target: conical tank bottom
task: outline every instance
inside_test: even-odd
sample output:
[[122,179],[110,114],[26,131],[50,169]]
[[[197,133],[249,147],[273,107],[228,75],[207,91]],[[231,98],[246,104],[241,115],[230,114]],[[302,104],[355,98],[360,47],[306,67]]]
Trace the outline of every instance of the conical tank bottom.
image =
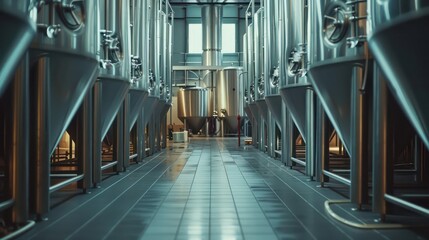
[[353,69],[358,63],[363,64],[365,60],[360,57],[344,57],[326,61],[312,65],[309,72],[309,77],[316,92],[323,106],[326,113],[330,119],[337,133],[349,154],[351,149],[351,113],[352,85]]
[[306,125],[306,110],[307,112],[306,103],[306,99],[307,89],[312,87],[310,83],[306,83],[304,84],[294,84],[280,89],[282,99],[283,99],[287,107],[291,114],[292,118],[305,142],[307,138]]
[[272,114],[272,117],[273,115],[276,122],[277,122],[279,126],[281,126],[282,116],[282,99],[280,95],[272,95],[268,96],[265,96],[265,100],[269,110]]
[[171,107],[172,105],[171,103],[165,102],[163,108],[161,112],[161,117],[165,116]]
[[429,91],[428,70],[426,66],[429,61],[429,34],[426,32],[429,25],[429,10],[421,10],[421,11],[386,24],[378,29],[369,40],[370,47],[374,55],[384,72],[394,95],[414,127],[425,144],[429,149],[429,118],[428,95]]
[[158,102],[155,110],[156,110],[154,114],[160,118],[164,117],[162,116],[164,108],[166,104],[166,101],[163,99],[159,99],[159,101]]
[[244,111],[249,119],[252,119],[253,117],[253,115],[248,104],[246,104],[245,108],[244,106]]
[[[38,84],[39,88],[33,85],[32,88],[37,90],[38,97],[44,99],[43,101],[46,105],[45,112],[47,120],[49,124],[49,149],[52,154],[61,137],[66,130],[72,119],[82,102],[84,97],[94,82],[98,73],[98,61],[94,58],[63,52],[48,52],[46,51],[40,52],[34,49],[31,53],[31,60],[34,64],[32,70],[33,75],[32,84]],[[31,108],[38,109],[38,105]],[[39,87],[43,85],[43,90]],[[32,103],[36,104],[37,100]]]
[[159,100],[159,98],[155,96],[148,96],[144,102],[143,107],[144,125],[145,127],[151,118],[154,112]]
[[[238,131],[238,121],[237,117],[239,116],[228,116],[224,118],[224,121],[228,129],[228,132],[231,133],[237,133]],[[240,116],[240,126],[243,126],[244,122],[244,116]]]
[[130,86],[130,82],[126,79],[112,78],[103,77],[98,80],[101,85],[102,96],[101,97],[101,135],[101,141],[105,137],[119,110],[128,92]]
[[185,118],[180,118],[181,121],[185,123],[185,119],[186,120],[186,124],[187,128],[186,130],[191,130],[192,133],[196,134],[204,125],[206,121],[206,118],[204,117],[189,117]]
[[0,9],[0,28],[4,34],[3,33],[0,39],[0,95],[2,94],[5,88],[12,77],[11,76],[15,69],[22,56],[27,49],[36,31],[34,24],[31,24],[26,16],[21,17],[10,13],[5,9]]
[[259,110],[255,102],[251,102],[253,103],[248,104],[250,110],[257,124],[259,124],[259,120],[258,118],[259,114]]
[[255,102],[258,108],[259,114],[261,115],[265,122],[268,122],[268,109],[267,105],[265,101],[265,99],[261,99],[256,101]]
[[144,102],[148,94],[148,92],[147,91],[143,89],[139,89],[131,88],[129,91],[130,104],[129,117],[129,130],[131,131],[139,115],[140,111],[143,107]]

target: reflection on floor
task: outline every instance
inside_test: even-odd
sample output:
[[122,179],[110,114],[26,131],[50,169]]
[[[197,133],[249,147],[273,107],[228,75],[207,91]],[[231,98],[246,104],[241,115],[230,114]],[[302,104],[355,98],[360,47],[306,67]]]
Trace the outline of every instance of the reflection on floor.
[[[47,221],[37,223],[35,228],[19,239],[256,239],[386,239],[427,238],[427,233],[404,229],[400,230],[359,230],[340,224],[329,217],[325,212],[323,206],[325,199],[342,199],[342,196],[328,188],[317,188],[317,182],[309,182],[302,173],[286,168],[277,160],[269,158],[263,153],[250,146],[237,147],[237,139],[193,138],[189,144],[170,144],[167,150],[147,159],[143,163],[131,166],[127,172],[107,178],[103,182],[101,188],[93,190],[91,194],[80,194],[61,204],[56,204],[50,213]],[[359,221],[346,204],[332,208],[337,212],[355,221]],[[371,221],[372,214],[366,213],[361,218]]]

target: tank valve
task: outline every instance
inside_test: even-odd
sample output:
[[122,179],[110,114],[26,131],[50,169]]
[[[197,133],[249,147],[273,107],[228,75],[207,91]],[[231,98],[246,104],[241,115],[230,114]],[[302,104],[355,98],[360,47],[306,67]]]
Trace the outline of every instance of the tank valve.
[[48,38],[52,39],[56,37],[61,31],[61,25],[57,24],[58,25],[51,25],[41,24],[37,24],[38,28],[42,30]]

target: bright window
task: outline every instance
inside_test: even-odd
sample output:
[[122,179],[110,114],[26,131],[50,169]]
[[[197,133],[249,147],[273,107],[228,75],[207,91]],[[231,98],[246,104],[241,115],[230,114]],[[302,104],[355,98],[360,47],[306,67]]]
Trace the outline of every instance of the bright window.
[[188,53],[192,53],[197,54],[195,53],[201,54],[202,52],[202,24],[198,23],[193,23],[188,25],[189,26],[188,31]]
[[235,53],[236,51],[236,24],[232,23],[226,23],[222,24],[222,52],[225,53]]

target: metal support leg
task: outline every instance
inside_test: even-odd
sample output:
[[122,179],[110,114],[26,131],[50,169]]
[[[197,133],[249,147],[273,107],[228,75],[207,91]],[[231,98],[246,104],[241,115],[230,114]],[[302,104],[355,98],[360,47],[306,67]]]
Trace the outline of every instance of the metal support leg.
[[15,201],[12,212],[12,221],[17,224],[25,223],[28,220],[29,204],[28,200],[29,192],[28,180],[29,176],[29,92],[28,53],[26,53],[23,60],[16,73],[12,85],[13,90],[12,111],[11,110],[12,120],[9,126],[12,126],[11,143],[9,148],[12,154],[11,158],[12,164],[12,184],[10,189],[12,190],[12,196]]
[[276,123],[274,118],[271,113],[270,111],[268,114],[268,145],[268,154],[269,156],[274,158],[275,156],[275,145],[276,139],[275,141],[276,133]]
[[281,160],[283,164],[287,165],[290,158],[290,150],[288,149],[289,145],[288,144],[289,140],[289,136],[291,133],[289,128],[288,127],[288,123],[287,119],[288,115],[286,105],[282,100],[282,115],[281,120],[282,118],[281,125],[281,149],[282,153],[281,156]]
[[328,126],[328,121],[327,116],[320,101],[317,101],[316,134],[315,144],[316,149],[315,156],[315,171],[316,179],[321,182],[323,187],[323,183],[329,181],[328,177],[323,174],[323,170],[329,170],[328,162],[329,164],[329,142],[330,132]]
[[102,179],[102,173],[101,169],[102,165],[102,152],[101,121],[102,96],[102,83],[98,80],[93,87],[93,102],[94,106],[93,109],[93,138],[92,142],[93,146],[93,162],[92,160],[93,166],[92,165],[93,173],[93,184],[95,188],[101,183]]
[[91,187],[92,183],[92,162],[93,150],[92,146],[93,136],[93,115],[92,91],[89,91],[84,100],[79,114],[78,135],[79,142],[77,142],[79,151],[77,157],[82,163],[82,170],[84,177],[81,187],[85,193]]
[[144,130],[145,132],[144,125],[144,121],[143,110],[140,110],[139,116],[136,123],[136,134],[135,132],[136,138],[136,151],[138,155],[137,160],[139,162],[141,162],[144,157],[145,148],[144,141]]
[[31,156],[35,156],[35,164],[34,168],[35,174],[35,179],[31,181],[34,184],[32,188],[35,192],[35,197],[34,201],[36,214],[39,219],[45,219],[45,215],[49,212],[50,204],[49,190],[50,184],[50,157],[49,144],[50,140],[49,127],[49,103],[50,105],[48,90],[50,79],[49,71],[50,67],[50,59],[47,57],[42,57],[37,60],[34,76],[37,78],[32,80],[33,84],[32,90],[34,95],[32,96],[31,117],[34,121],[34,124],[31,138],[33,143]]
[[310,177],[311,181],[312,180],[315,174],[314,165],[315,148],[314,144],[315,140],[315,118],[314,97],[313,88],[308,88],[306,91],[306,130],[307,134],[306,151],[306,175]]
[[114,146],[113,155],[113,159],[117,161],[116,170],[117,172],[121,172],[124,171],[124,136],[123,132],[124,120],[123,116],[124,112],[124,106],[123,103],[119,110],[116,117],[116,121],[114,122],[115,134]]
[[124,171],[129,167],[130,163],[129,156],[130,158],[130,140],[129,121],[130,101],[130,96],[128,93],[124,100],[123,105],[123,116],[122,114],[123,122],[123,129],[122,127],[123,135],[123,142],[124,146],[123,157],[123,167],[124,167],[123,171]]
[[380,214],[381,220],[384,220],[386,213],[386,203],[384,196],[388,191],[387,163],[391,156],[390,149],[392,137],[388,128],[389,115],[388,106],[388,88],[380,69],[375,65],[374,71],[373,112],[373,134],[372,171],[372,208],[373,212]]
[[150,150],[149,151],[149,155],[152,155],[154,153],[155,143],[155,119],[154,121],[155,117],[153,115],[149,123],[149,134],[148,138],[149,142],[149,146]]
[[350,177],[351,181],[350,194],[351,202],[356,205],[359,210],[367,194],[367,182],[364,173],[365,165],[364,161],[367,161],[366,155],[367,151],[366,147],[366,128],[365,124],[366,114],[365,109],[364,94],[361,90],[364,81],[363,72],[365,70],[360,67],[355,67],[353,71],[352,87],[351,92],[352,104],[351,135],[351,146],[353,146],[351,153],[351,175]]

